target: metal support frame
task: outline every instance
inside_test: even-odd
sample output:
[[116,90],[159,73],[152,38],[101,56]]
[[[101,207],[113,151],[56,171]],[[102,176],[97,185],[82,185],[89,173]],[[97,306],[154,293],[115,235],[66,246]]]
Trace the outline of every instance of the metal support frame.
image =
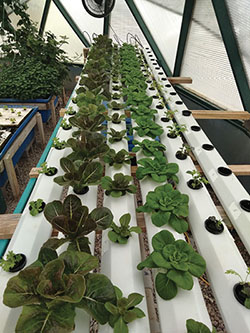
[[154,53],[157,58],[159,65],[163,67],[162,68],[168,77],[169,76],[173,76],[171,71],[166,62],[162,54],[149,30],[142,17],[140,13],[133,0],[125,0],[130,10],[138,24],[145,37]]
[[43,36],[44,30],[46,23],[48,15],[51,2],[51,0],[46,0],[46,2],[44,8],[42,17],[39,30],[39,35]]
[[241,98],[244,109],[250,112],[250,94],[248,82],[237,43],[230,19],[228,9],[226,5],[225,0],[212,0],[212,2],[219,26],[220,30],[226,50],[230,63],[238,90]]
[[173,76],[180,76],[181,69],[185,48],[188,34],[193,14],[193,12],[195,4],[195,0],[186,0],[182,19],[182,23],[179,38],[178,46],[175,61],[174,71]]
[[57,7],[68,23],[81,41],[86,47],[90,47],[90,45],[86,38],[84,36],[81,31],[72,18],[66,9],[59,0],[53,0],[53,1]]
[[111,14],[107,15],[109,16],[104,17],[103,30],[103,35],[105,35],[109,36],[109,28],[110,18]]

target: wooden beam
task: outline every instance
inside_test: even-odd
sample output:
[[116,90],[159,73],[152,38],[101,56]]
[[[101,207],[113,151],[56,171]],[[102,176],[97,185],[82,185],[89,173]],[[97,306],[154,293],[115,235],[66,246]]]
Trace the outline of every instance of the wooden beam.
[[10,239],[12,236],[15,230],[17,224],[21,216],[21,214],[1,214],[0,221],[0,239]]
[[191,111],[194,118],[197,119],[237,119],[246,120],[250,119],[250,113],[249,113],[245,111],[237,111],[217,110],[189,110]]
[[192,84],[192,78],[190,77],[168,77],[168,81],[172,84],[174,85],[175,84]]
[[39,174],[39,170],[43,170],[42,169],[41,167],[36,168],[38,167],[33,167],[30,172],[29,175],[30,178],[38,178]]
[[[228,168],[232,170],[233,173],[237,176],[249,176],[250,174],[250,165],[248,164],[244,165],[228,165]],[[131,173],[132,175],[136,173],[137,167],[138,166],[131,166]],[[203,171],[199,165],[195,165],[196,169],[202,174],[203,174]]]
[[41,141],[43,146],[45,145],[45,140],[44,129],[42,119],[41,113],[40,115],[39,111],[36,115],[37,128],[38,128],[39,133]]

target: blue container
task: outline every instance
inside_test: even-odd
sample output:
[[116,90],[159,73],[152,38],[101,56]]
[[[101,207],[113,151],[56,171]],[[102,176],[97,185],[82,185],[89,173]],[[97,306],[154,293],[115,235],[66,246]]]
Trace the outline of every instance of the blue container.
[[[39,109],[39,104],[46,104],[50,102],[53,96],[50,96],[50,97],[46,99],[42,99],[26,100],[22,101],[17,99],[7,98],[1,99],[0,97],[0,104],[3,103],[3,104],[5,103],[22,104],[22,106],[30,107],[32,107],[27,104],[37,104],[38,109]],[[51,114],[51,110],[49,109],[47,110],[38,110],[40,114],[41,114],[43,123],[46,123],[48,120]],[[54,101],[55,108],[58,102],[58,97],[57,95]]]

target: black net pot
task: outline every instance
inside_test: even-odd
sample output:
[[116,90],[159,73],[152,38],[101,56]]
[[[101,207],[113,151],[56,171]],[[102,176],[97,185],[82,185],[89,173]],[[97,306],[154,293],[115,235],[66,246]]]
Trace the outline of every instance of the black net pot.
[[72,126],[70,125],[65,126],[67,127],[63,126],[61,127],[65,130],[69,130],[72,129]]
[[185,160],[187,157],[188,156],[180,151],[177,151],[175,155],[177,159],[181,160]]
[[[42,202],[42,206],[38,209],[38,212],[41,213],[44,209],[46,205],[46,203],[44,202]],[[33,207],[29,206],[29,210],[32,210],[32,208]]]
[[12,273],[17,272],[24,268],[27,262],[26,256],[24,254],[20,253],[19,253],[22,257],[22,258],[19,262],[15,264],[15,266],[9,269],[9,273],[10,272]]
[[176,134],[172,134],[168,133],[167,136],[172,139],[178,138],[177,137],[177,135]]
[[202,129],[198,126],[194,125],[195,126],[191,126],[191,130],[197,132],[201,130]]
[[77,195],[82,195],[87,193],[89,190],[89,186],[87,186],[80,188],[74,187],[73,189],[74,193],[79,194]]
[[206,230],[207,230],[211,233],[215,234],[219,234],[223,232],[224,228],[224,226],[225,225],[221,224],[219,226],[212,220],[208,218],[209,219],[206,219],[204,223]]
[[44,173],[48,176],[54,176],[58,171],[59,170],[55,167],[50,167],[49,169],[48,167],[48,172]]
[[240,207],[244,210],[248,212],[250,212],[250,200],[248,200],[244,199],[246,200],[241,200],[240,203]]
[[159,109],[163,109],[165,107],[163,105],[159,104],[155,106],[157,107],[155,108]]
[[210,144],[203,144],[202,147],[204,150],[210,151],[214,149],[214,146]]
[[192,112],[188,110],[183,110],[182,113],[183,116],[190,116]]
[[220,175],[226,176],[230,176],[232,174],[232,170],[228,169],[230,168],[222,167],[218,167],[218,168],[217,170]]
[[169,122],[171,120],[169,118],[165,117],[161,117],[161,121],[164,122]]
[[204,184],[200,183],[195,187],[192,186],[193,182],[194,184],[193,179],[190,179],[187,183],[188,187],[194,190],[198,190],[202,188],[204,186],[202,185]]
[[244,286],[243,284],[239,283],[238,283],[234,285],[233,290],[234,295],[237,301],[244,306],[244,303],[247,297],[242,291]]

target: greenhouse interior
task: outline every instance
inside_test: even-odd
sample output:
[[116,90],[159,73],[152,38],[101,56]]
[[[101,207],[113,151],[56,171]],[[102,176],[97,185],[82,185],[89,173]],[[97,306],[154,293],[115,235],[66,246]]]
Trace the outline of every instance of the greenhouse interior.
[[0,0],[0,333],[65,333],[70,332],[113,333],[250,333],[250,41],[249,0]]

